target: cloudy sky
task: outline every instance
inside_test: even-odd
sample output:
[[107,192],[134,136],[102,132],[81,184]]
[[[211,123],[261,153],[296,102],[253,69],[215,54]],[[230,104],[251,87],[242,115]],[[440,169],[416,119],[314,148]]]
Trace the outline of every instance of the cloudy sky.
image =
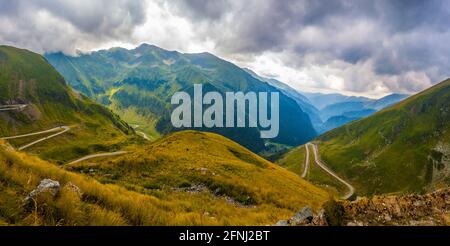
[[309,91],[339,91],[344,93],[377,97],[391,92],[408,93],[418,92],[450,76],[450,1],[417,0],[324,0],[320,1],[294,0],[151,0],[0,0],[0,43],[26,48],[40,53],[62,51],[68,54],[76,54],[76,50],[87,51],[119,46],[131,48],[145,42],[169,49],[184,52],[200,52],[207,51],[234,62],[243,67],[248,67],[261,75],[276,78],[298,89]]

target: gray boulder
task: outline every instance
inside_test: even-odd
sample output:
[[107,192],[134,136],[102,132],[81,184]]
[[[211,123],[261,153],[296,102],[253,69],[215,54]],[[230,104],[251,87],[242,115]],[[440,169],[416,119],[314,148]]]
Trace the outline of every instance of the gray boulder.
[[24,202],[28,202],[38,195],[45,192],[48,192],[54,196],[60,191],[61,187],[59,182],[49,179],[45,179],[43,180],[42,180],[35,190],[34,190],[28,194],[26,198],[25,197]]
[[313,214],[312,210],[309,206],[305,206],[302,210],[296,213],[290,220],[290,224],[294,225],[298,225],[307,224],[311,223],[311,222],[313,218]]

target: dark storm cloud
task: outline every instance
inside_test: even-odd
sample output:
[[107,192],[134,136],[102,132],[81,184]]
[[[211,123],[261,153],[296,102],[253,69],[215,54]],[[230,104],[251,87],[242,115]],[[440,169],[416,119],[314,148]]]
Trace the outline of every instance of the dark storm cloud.
[[[156,43],[163,46],[167,45],[174,49],[190,46],[213,47],[211,51],[223,57],[249,63],[269,54],[289,69],[302,72],[302,77],[309,77],[319,86],[326,87],[332,77],[342,90],[366,92],[380,89],[399,92],[416,92],[450,75],[450,47],[447,43],[450,38],[450,1],[442,0],[248,0],[150,0],[146,1],[124,0],[20,0],[16,1],[0,0],[0,42],[32,49],[36,51],[63,51],[71,53],[80,48],[86,49],[95,48],[113,41],[131,44],[142,42]],[[275,71],[262,71],[266,74],[275,74]]]
[[[385,87],[392,89],[416,89],[421,86],[407,86],[408,79],[400,79],[410,72],[426,74],[426,78],[421,89],[428,86],[429,80],[436,82],[450,75],[450,46],[446,44],[449,39],[450,25],[450,1],[426,0],[383,0],[371,1],[367,0],[301,1],[290,0],[284,1],[271,0],[265,1],[231,1],[225,11],[233,14],[231,20],[225,21],[223,16],[212,15],[205,11],[197,11],[204,6],[203,1],[193,1],[185,0],[183,4],[186,13],[195,12],[190,18],[197,22],[215,23],[210,26],[221,27],[219,32],[208,30],[218,42],[218,49],[222,49],[224,53],[246,53],[250,56],[270,50],[276,52],[283,50],[294,53],[295,57],[290,54],[288,63],[298,68],[306,66],[310,63],[322,65],[338,60],[351,64],[370,63],[375,74],[381,76],[396,76],[395,83],[386,78]],[[354,85],[355,81],[346,81],[348,89],[364,90],[368,88]]]
[[[225,1],[185,0],[180,0],[182,8],[178,8],[180,14],[187,13],[191,19],[198,21],[205,21],[210,23],[223,22],[222,16],[225,12],[233,13],[232,21],[222,26],[231,31],[232,35],[228,37],[234,45],[229,45],[230,51],[243,52],[248,51],[252,52],[281,47],[283,48],[293,46],[298,51],[306,51],[322,49],[321,44],[325,42],[333,43],[333,35],[327,36],[325,40],[319,40],[315,43],[306,44],[300,40],[288,40],[289,37],[308,28],[315,28],[327,34],[337,34],[343,29],[350,28],[359,22],[368,22],[378,27],[379,33],[374,33],[370,38],[375,40],[380,39],[377,45],[381,45],[381,41],[387,36],[413,31],[419,28],[439,32],[448,32],[449,20],[449,2],[430,0],[426,1],[412,0],[380,0],[376,1],[362,0],[352,1],[346,0],[320,1],[308,0],[304,1],[292,0],[280,1],[276,0],[260,1],[228,1],[228,5]],[[348,46],[345,42],[339,45],[327,48],[326,52],[333,52],[342,58],[354,62],[358,57],[363,59],[368,57],[368,53],[376,50],[371,47],[361,47]],[[350,42],[359,35],[356,29],[354,33],[349,33],[348,40]],[[209,4],[205,2],[214,2],[214,4]]]
[[134,27],[145,20],[145,8],[142,2],[130,0],[99,0],[95,1],[81,0],[72,1],[54,0],[36,0],[32,1],[22,0],[11,1],[7,0],[0,0],[0,24],[2,24],[0,31],[0,41],[32,49],[36,51],[57,51],[59,50],[71,52],[81,43],[96,43],[123,38],[130,34]]
[[189,1],[181,0],[173,0],[174,5],[177,10],[178,11],[188,15],[192,19],[199,17],[205,19],[215,20],[219,19],[225,14],[229,11],[232,10],[230,2],[226,0],[187,0]]

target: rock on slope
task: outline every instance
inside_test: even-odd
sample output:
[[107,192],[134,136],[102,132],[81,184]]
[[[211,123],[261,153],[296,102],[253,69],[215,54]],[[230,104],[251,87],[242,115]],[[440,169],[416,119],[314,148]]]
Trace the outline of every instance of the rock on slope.
[[450,226],[450,188],[445,189],[441,189],[431,193],[423,195],[418,195],[414,194],[402,196],[376,196],[372,198],[361,198],[354,201],[341,201],[338,204],[342,212],[341,224],[350,226],[363,225],[408,225],[412,226],[425,225],[445,225]]
[[371,198],[363,197],[358,197],[356,201],[334,201],[326,203],[323,208],[317,214],[313,214],[308,207],[305,207],[288,220],[281,220],[275,225],[282,226],[325,226],[329,225],[334,226],[450,226],[450,188],[437,190],[429,194],[421,195],[414,194],[399,196],[392,195],[382,196],[376,196]]

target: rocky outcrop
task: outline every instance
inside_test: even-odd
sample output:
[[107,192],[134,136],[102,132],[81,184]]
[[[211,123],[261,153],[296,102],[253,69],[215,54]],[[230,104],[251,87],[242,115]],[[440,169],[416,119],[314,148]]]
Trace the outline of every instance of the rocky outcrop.
[[303,208],[292,217],[288,220],[281,220],[276,223],[275,226],[324,226],[328,225],[328,224],[325,218],[324,211],[323,209],[319,210],[317,214],[314,214],[312,210],[309,206],[306,206]]
[[341,206],[342,212],[342,225],[354,226],[381,225],[450,225],[450,188],[443,189],[424,195],[420,195],[414,194],[402,196],[376,196],[372,198],[359,198],[355,201],[339,201],[337,206]]
[[311,225],[316,226],[327,226],[328,224],[325,214],[325,212],[322,208],[313,218],[311,222]]
[[305,207],[291,218],[287,220],[280,220],[274,226],[325,226],[329,225],[336,226],[378,226],[383,225],[387,226],[404,225],[416,226],[433,225],[450,225],[450,188],[446,188],[424,195],[419,195],[415,194],[399,196],[377,196],[370,198],[363,197],[353,201],[331,201],[324,204],[323,208],[314,215],[310,207]]
[[31,192],[25,197],[24,202],[28,202],[35,198],[39,194],[47,192],[54,196],[56,196],[60,190],[61,188],[60,183],[57,181],[56,181],[49,179],[43,179],[37,187],[36,189],[35,189]]
[[307,206],[302,209],[302,210],[298,212],[289,220],[291,224],[306,224],[311,222],[313,218],[313,213],[310,207],[308,206]]
[[[34,199],[37,196],[43,193],[48,193],[52,196],[54,197],[58,195],[58,194],[61,190],[61,186],[59,182],[49,179],[43,179],[37,187],[24,198],[24,203],[27,203]],[[73,182],[68,182],[64,187],[73,192],[77,194],[81,197],[83,193],[82,192],[80,188],[72,183]]]

